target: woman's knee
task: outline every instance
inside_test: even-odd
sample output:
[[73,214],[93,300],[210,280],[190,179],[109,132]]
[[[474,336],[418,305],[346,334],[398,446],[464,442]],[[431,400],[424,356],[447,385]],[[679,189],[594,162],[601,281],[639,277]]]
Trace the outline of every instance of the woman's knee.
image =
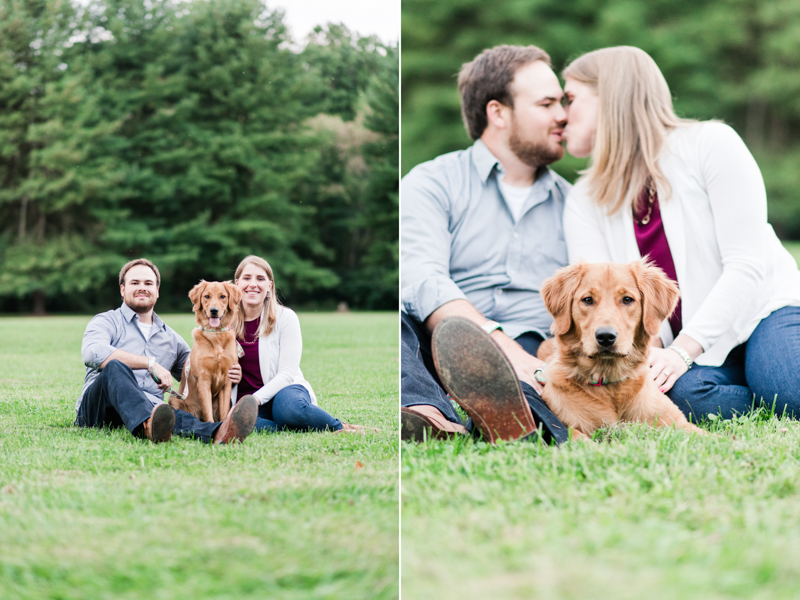
[[285,388],[276,394],[273,400],[272,412],[276,421],[289,422],[293,422],[306,411],[311,405],[310,396],[305,388],[297,389],[291,386],[294,389]]

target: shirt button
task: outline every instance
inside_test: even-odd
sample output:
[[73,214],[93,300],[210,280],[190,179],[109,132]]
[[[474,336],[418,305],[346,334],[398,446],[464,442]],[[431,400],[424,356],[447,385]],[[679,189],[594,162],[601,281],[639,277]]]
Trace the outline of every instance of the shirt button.
[[503,294],[503,290],[502,289],[498,289],[496,293],[499,295],[502,295]]
[[518,231],[517,233],[516,230],[513,234],[513,236],[516,240],[519,236]]

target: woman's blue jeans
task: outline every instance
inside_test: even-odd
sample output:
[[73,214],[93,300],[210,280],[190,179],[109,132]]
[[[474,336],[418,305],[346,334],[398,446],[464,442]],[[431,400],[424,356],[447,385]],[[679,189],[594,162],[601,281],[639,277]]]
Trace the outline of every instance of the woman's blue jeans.
[[272,400],[260,406],[254,430],[273,432],[283,430],[310,431],[333,431],[342,429],[343,427],[340,421],[312,403],[308,390],[302,385],[296,384],[288,386],[277,393]]
[[733,349],[720,367],[712,367],[695,365],[681,377],[667,394],[686,416],[696,423],[712,413],[728,420],[738,414],[743,414],[762,405],[769,409],[774,406],[775,414],[800,418],[800,307],[785,307],[774,312],[763,320],[756,328],[747,342]]

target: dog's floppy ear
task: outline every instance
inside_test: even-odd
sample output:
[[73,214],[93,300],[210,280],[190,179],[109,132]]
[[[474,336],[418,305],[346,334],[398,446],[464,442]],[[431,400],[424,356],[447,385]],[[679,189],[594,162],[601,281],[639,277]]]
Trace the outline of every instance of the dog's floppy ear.
[[680,296],[678,286],[665,275],[664,271],[652,264],[646,257],[641,260],[630,264],[630,266],[640,291],[642,304],[642,324],[645,331],[651,337],[659,334],[662,322],[672,314],[676,307]]
[[580,262],[559,270],[543,283],[540,293],[547,309],[554,318],[554,322],[551,328],[552,333],[557,336],[566,334],[572,328],[572,314],[571,307],[573,298],[583,277],[586,263]]
[[188,295],[193,305],[193,311],[196,312],[200,309],[200,300],[202,296],[207,282],[205,280],[201,280],[200,282],[193,287],[190,291]]
[[238,309],[242,299],[242,291],[236,286],[229,281],[225,281],[227,282],[223,282],[226,292],[228,295],[228,302],[229,310],[233,312]]

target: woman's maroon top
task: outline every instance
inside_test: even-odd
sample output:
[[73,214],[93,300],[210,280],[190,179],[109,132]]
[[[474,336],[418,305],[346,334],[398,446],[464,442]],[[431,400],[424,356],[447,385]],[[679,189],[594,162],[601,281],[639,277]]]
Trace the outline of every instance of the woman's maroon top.
[[245,395],[254,393],[264,385],[261,375],[259,359],[258,344],[258,332],[260,324],[260,317],[252,321],[246,321],[244,324],[244,339],[240,339],[239,341],[244,351],[244,356],[239,359],[239,363],[242,369],[242,378],[238,386],[237,397],[241,398]]
[[[670,249],[665,233],[661,216],[657,193],[654,194],[653,202],[648,221],[645,225],[640,222],[648,215],[649,205],[649,189],[646,185],[638,200],[638,204],[634,209],[634,227],[637,243],[642,257],[648,256],[653,263],[664,271],[668,277],[677,284],[677,275]],[[677,337],[682,328],[681,315],[681,304],[680,299],[676,308],[669,320],[673,336]]]

